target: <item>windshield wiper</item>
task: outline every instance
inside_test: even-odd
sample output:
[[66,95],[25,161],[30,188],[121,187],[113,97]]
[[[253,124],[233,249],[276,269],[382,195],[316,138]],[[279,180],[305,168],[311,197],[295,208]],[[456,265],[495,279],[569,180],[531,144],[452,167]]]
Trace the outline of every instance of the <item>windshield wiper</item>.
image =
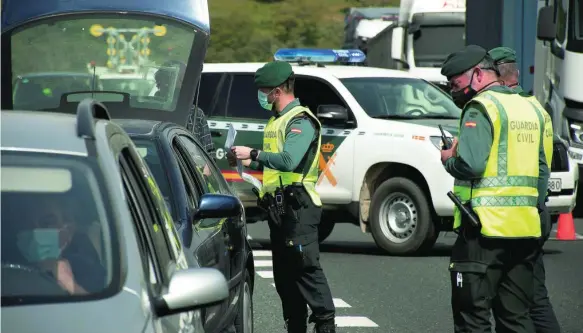
[[429,115],[424,115],[419,117],[419,118],[430,119],[457,119],[461,118],[459,116],[449,115],[427,114]]
[[371,116],[372,118],[379,119],[415,119],[420,118],[419,116],[401,115],[374,115],[376,116]]

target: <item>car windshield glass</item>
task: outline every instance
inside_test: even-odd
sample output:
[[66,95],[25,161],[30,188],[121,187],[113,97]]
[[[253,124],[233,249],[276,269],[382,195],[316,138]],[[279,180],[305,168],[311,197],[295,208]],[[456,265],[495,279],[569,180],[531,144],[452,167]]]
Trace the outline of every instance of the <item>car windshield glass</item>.
[[155,88],[155,83],[139,76],[125,76],[121,74],[117,77],[100,77],[99,81],[104,91],[110,91],[125,92],[134,95],[138,94],[142,91],[150,91]]
[[[133,108],[174,111],[182,86],[182,82],[195,37],[195,30],[174,22],[140,16],[123,15],[116,18],[102,14],[91,14],[90,18],[65,16],[44,20],[14,31],[11,36],[11,57],[13,84],[13,109],[40,110],[52,110],[58,108],[62,94],[78,91],[97,90],[111,90],[130,94],[129,104]],[[120,84],[96,84],[94,88],[87,82],[87,77],[114,76],[123,79]],[[95,94],[96,99],[105,98],[113,95]],[[76,77],[82,76],[84,80],[71,80]]]
[[139,153],[146,163],[152,174],[163,196],[167,206],[173,217],[174,217],[174,211],[172,204],[174,202],[172,199],[172,193],[168,177],[157,146],[154,140],[140,139],[133,138],[133,141],[137,148]]
[[109,289],[118,272],[117,259],[120,255],[111,220],[105,210],[105,199],[93,166],[84,159],[61,155],[8,152],[3,151],[1,165],[1,222],[2,304],[38,303],[47,300],[69,302],[68,297],[88,295],[93,298]]
[[416,119],[425,118],[448,119],[456,119],[460,117],[461,111],[454,103],[450,97],[438,88],[420,79],[408,78],[372,78],[349,78],[341,80],[367,114],[372,117],[381,118],[407,118]]

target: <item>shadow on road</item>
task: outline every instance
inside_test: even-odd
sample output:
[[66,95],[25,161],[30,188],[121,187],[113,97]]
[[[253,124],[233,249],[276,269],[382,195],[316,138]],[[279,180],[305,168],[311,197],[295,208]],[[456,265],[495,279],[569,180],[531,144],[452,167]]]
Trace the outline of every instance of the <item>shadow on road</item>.
[[[413,255],[392,255],[388,254],[383,250],[378,247],[374,243],[366,242],[340,241],[330,242],[326,241],[320,245],[320,252],[325,253],[354,254],[377,256],[411,257],[449,257],[451,254],[451,245],[437,244],[429,251]],[[264,249],[271,250],[271,245],[269,241],[255,241]]]

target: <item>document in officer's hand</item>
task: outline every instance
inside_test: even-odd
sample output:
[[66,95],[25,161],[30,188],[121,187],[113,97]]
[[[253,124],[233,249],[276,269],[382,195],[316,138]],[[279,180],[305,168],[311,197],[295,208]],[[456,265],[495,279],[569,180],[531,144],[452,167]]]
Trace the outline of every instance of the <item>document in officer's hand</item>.
[[[248,174],[243,172],[243,166],[241,160],[237,160],[237,171],[241,178],[246,182],[251,184],[259,190],[261,191],[262,187],[262,183],[256,178]],[[229,123],[227,136],[224,147],[227,152],[231,152],[231,148],[234,144],[236,138],[237,132],[231,123]]]
[[[229,152],[235,141],[235,140],[237,133],[236,128],[235,130],[232,124],[233,123],[229,123],[227,136],[224,147],[227,153],[228,152]],[[239,174],[241,177],[243,170],[243,166],[241,161],[237,159],[237,165],[236,167]]]

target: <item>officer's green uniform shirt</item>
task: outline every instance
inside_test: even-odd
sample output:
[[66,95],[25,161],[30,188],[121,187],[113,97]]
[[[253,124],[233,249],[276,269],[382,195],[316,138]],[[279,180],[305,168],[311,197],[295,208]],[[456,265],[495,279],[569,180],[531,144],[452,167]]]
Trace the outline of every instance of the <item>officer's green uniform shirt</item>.
[[[457,157],[451,157],[445,163],[445,169],[453,176],[457,179],[468,181],[480,178],[485,170],[493,141],[493,130],[492,125],[483,106],[478,103],[469,103],[463,110],[457,153]],[[548,180],[550,174],[546,162],[544,148],[541,142],[539,153],[539,176],[537,185],[539,194],[539,205],[545,202]],[[513,94],[518,92],[514,89],[509,88],[505,86],[492,86],[486,89],[501,93]],[[472,126],[465,126],[467,122],[472,123]]]
[[[250,168],[256,170],[262,170],[264,165],[272,169],[283,171],[298,171],[298,173],[302,173],[304,165],[299,165],[308,151],[312,142],[317,134],[314,126],[308,117],[299,117],[291,120],[288,124],[286,130],[286,135],[282,153],[272,153],[261,151],[257,160],[250,164]],[[281,113],[275,115],[275,117],[279,117],[290,111],[293,108],[300,105],[299,99],[295,99],[284,108]]]

